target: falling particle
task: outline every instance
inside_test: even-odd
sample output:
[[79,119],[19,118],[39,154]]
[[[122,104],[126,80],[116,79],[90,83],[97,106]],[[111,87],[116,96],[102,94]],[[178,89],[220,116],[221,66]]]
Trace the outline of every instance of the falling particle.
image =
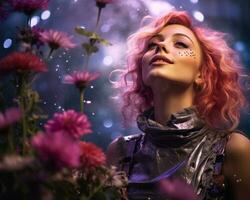
[[82,54],[82,57],[84,57],[84,54]]
[[61,76],[58,76],[59,79],[61,79]]
[[90,113],[94,116],[95,116],[95,112]]
[[63,55],[67,54],[65,53],[67,52],[63,52]]
[[57,106],[56,102],[55,104],[54,102],[54,106]]
[[62,58],[62,55],[57,56],[60,58]]
[[57,7],[57,10],[60,10],[60,7]]
[[55,71],[58,71],[60,69],[56,68]]
[[19,85],[17,83],[16,87],[19,88]]
[[242,181],[242,179],[237,179],[236,182],[238,183]]
[[139,12],[140,10],[138,7],[137,11]]
[[178,8],[182,9],[184,7],[181,6]]
[[58,68],[61,66],[58,64],[55,66]]
[[70,61],[68,60],[64,61],[67,63]]
[[89,87],[92,89],[95,87],[92,85]]
[[92,103],[89,99],[88,101],[87,99],[86,104],[91,104]]
[[59,106],[58,105],[58,109],[61,109],[63,107]]
[[45,101],[42,103],[45,105],[48,103]]
[[53,59],[53,56],[50,56],[50,59]]

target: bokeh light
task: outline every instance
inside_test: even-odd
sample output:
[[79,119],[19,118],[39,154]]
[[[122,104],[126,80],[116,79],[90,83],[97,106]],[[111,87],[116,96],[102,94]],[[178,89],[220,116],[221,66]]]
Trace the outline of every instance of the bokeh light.
[[3,45],[3,49],[4,47],[6,49],[11,47],[12,43],[12,39],[8,38],[4,41]]
[[42,12],[41,17],[42,20],[46,20],[50,17],[51,13],[49,10],[46,10]]
[[197,21],[202,22],[204,21],[204,16],[202,12],[198,11],[194,11],[193,14],[193,16]]

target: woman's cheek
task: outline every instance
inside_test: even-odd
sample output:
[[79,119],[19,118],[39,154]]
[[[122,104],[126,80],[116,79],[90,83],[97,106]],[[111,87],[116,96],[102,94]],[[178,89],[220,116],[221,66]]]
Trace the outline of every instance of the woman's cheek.
[[175,54],[175,58],[174,60],[178,62],[180,65],[191,66],[195,67],[199,64],[198,63],[197,57],[195,53],[192,49],[188,49],[184,50],[180,50],[175,52],[176,56]]
[[186,49],[188,50],[183,50],[177,51],[177,55],[180,57],[182,57],[191,58],[195,60],[196,59],[196,55],[194,51],[191,49]]
[[151,59],[152,59],[153,55],[154,54],[150,51],[149,51],[145,53],[142,59],[142,66],[147,67],[148,67]]

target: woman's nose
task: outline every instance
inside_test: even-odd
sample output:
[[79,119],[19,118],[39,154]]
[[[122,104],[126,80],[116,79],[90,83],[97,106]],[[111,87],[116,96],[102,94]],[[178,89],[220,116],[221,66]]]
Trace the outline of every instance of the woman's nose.
[[157,45],[156,52],[157,53],[160,51],[165,51],[163,52],[168,53],[169,52],[165,45],[166,44],[160,43]]

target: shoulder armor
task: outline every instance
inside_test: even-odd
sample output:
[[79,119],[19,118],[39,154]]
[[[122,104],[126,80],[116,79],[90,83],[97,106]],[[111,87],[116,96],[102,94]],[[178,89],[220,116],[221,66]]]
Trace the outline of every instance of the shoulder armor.
[[136,134],[125,136],[123,136],[123,137],[126,142],[130,142],[129,141],[138,139],[142,136],[140,135],[144,135],[141,133],[137,134]]

